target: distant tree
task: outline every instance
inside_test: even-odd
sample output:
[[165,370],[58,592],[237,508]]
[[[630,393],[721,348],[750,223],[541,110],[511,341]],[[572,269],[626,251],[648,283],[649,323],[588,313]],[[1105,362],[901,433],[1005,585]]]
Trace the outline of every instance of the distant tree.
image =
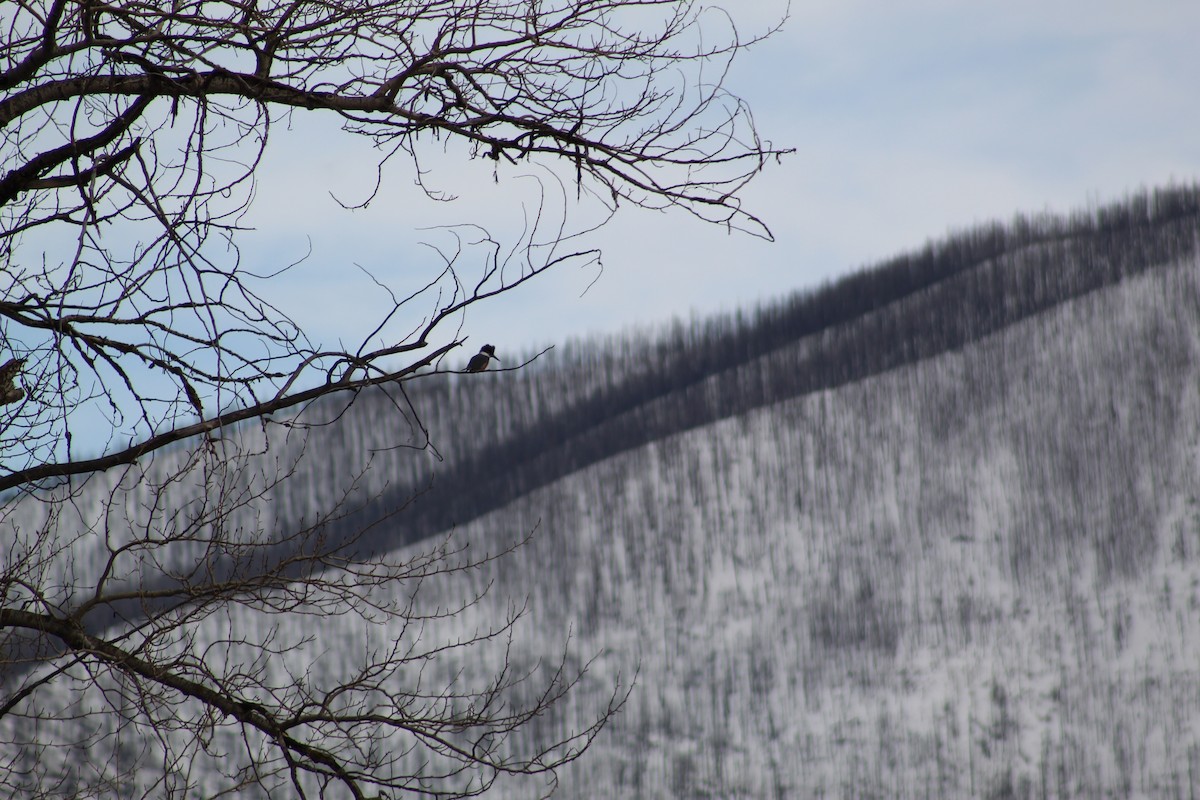
[[[404,561],[358,556],[354,538],[331,540],[326,523],[348,512],[337,502],[295,530],[272,530],[269,504],[295,463],[269,461],[271,435],[305,425],[304,409],[319,398],[382,386],[408,414],[403,388],[461,343],[455,326],[465,310],[562,265],[593,260],[595,252],[530,233],[505,247],[482,232],[432,264],[424,291],[399,297],[360,343],[314,343],[269,295],[287,277],[242,261],[236,246],[264,154],[286,115],[302,110],[338,117],[347,135],[369,138],[387,161],[409,159],[420,177],[422,152],[454,138],[469,143],[473,157],[495,160],[497,178],[526,161],[558,169],[579,191],[616,206],[680,207],[708,221],[766,234],[739,202],[738,191],[778,152],[758,137],[747,108],[721,86],[728,62],[749,43],[716,4],[683,0],[300,0],[282,3],[14,0],[0,6],[0,360],[5,364],[0,409],[0,678],[0,788],[15,795],[194,797],[194,757],[223,772],[222,792],[289,790],[301,796],[461,795],[482,792],[502,773],[549,773],[579,755],[622,701],[621,686],[590,721],[520,751],[518,736],[577,684],[581,671],[552,670],[539,691],[503,657],[489,680],[466,686],[430,667],[454,652],[506,641],[518,613],[466,640],[433,643],[409,637],[375,643],[331,686],[290,659],[318,634],[285,645],[281,623],[349,614],[386,631],[409,632],[455,611],[381,599],[423,579],[484,566],[495,554],[473,557],[442,544]],[[240,613],[262,621],[253,631],[211,627]],[[264,436],[223,436],[221,430],[245,421],[261,424]],[[16,527],[16,506],[38,506],[37,523]],[[284,661],[291,679],[279,684],[270,666]]]

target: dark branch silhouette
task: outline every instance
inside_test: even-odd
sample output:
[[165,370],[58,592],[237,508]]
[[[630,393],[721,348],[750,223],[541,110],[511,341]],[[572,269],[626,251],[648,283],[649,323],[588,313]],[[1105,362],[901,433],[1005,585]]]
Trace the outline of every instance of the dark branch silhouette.
[[[363,392],[385,397],[413,434],[394,448],[434,448],[407,394],[413,381],[446,371],[471,309],[555,269],[598,262],[598,252],[574,242],[585,225],[566,221],[570,193],[593,199],[607,215],[624,206],[683,209],[702,220],[769,237],[760,220],[740,205],[739,192],[780,150],[760,138],[748,109],[721,85],[732,58],[770,30],[746,38],[720,8],[686,0],[478,0],[462,3],[403,0],[281,3],[18,0],[5,4],[0,63],[0,354],[0,522],[7,535],[0,572],[0,787],[16,796],[53,785],[69,794],[174,797],[258,791],[314,796],[478,795],[502,775],[546,775],[579,756],[620,706],[629,688],[618,679],[605,702],[568,720],[559,707],[589,672],[568,653],[532,666],[513,656],[520,610],[463,634],[455,628],[488,591],[472,578],[511,547],[467,551],[470,543],[385,554],[360,544],[405,516],[411,497],[395,501],[349,532],[344,523],[365,506],[364,463],[332,476],[310,509],[275,507],[296,471],[309,433],[338,422],[308,413],[312,408],[347,407]],[[374,281],[389,304],[358,341],[316,342],[272,300],[288,269],[245,262],[238,246],[265,152],[301,110],[338,119],[346,133],[378,146],[380,169],[393,160],[423,181],[422,155],[457,139],[468,157],[491,160],[499,182],[530,171],[547,177],[526,231],[505,245],[473,225],[444,229],[452,244],[436,251],[414,293]],[[332,672],[315,670],[326,625],[353,618],[370,644]],[[468,581],[461,604],[424,608],[418,589],[432,579]]]

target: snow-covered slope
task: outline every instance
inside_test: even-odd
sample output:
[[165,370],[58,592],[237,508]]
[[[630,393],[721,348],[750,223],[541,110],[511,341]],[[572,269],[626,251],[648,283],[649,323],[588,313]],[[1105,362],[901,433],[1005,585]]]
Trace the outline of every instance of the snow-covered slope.
[[[476,552],[494,552],[534,531],[531,543],[480,571],[421,585],[422,603],[445,608],[491,584],[484,601],[425,634],[451,640],[528,603],[516,640],[515,669],[555,661],[567,642],[573,664],[597,656],[579,694],[528,732],[533,735],[591,719],[620,677],[638,679],[624,710],[582,759],[561,772],[558,797],[748,797],[1190,797],[1200,791],[1200,263],[1194,255],[1077,297],[958,348],[849,383],[784,399],[618,452],[563,475],[445,533]],[[308,451],[289,496],[305,502],[262,504],[246,522],[247,535],[279,529],[329,503],[375,454],[360,482],[364,496],[424,481],[432,455],[397,449],[404,417],[379,418],[380,404],[362,403],[366,421],[320,429],[306,446],[280,439],[265,450],[284,467]],[[268,664],[283,685],[290,667],[319,683],[351,668],[368,635],[347,616],[323,619],[310,646],[289,648],[315,632],[309,618],[277,631],[272,617],[211,616],[197,633],[196,648],[236,631],[250,643],[273,637],[282,654]],[[498,396],[508,375],[430,384],[423,418],[447,463],[479,451],[457,428],[469,419],[495,441],[516,427]],[[100,477],[69,508],[83,519],[56,581],[86,586],[93,563],[87,518],[138,513],[138,494],[121,495],[116,477]],[[744,381],[805,363],[831,333],[758,355],[731,374]],[[146,782],[155,771],[152,736],[114,738],[98,770],[144,762]],[[92,753],[4,751],[2,762],[67,774]],[[35,507],[7,511],[5,523],[33,531],[46,523]],[[691,396],[719,395],[731,376],[725,372],[688,388]],[[441,667],[469,681],[495,665],[479,660]],[[494,795],[525,798],[543,785],[501,781]],[[203,796],[223,788],[198,762],[190,768]],[[539,403],[551,411],[569,406],[550,391]],[[0,742],[13,742],[13,720],[4,720]],[[212,752],[236,752],[219,734]],[[667,415],[672,396],[655,399]]]
[[622,715],[586,758],[563,774],[563,797],[1187,797],[1200,789],[1200,265],[1193,260],[1090,294],[956,352],[842,388],[792,400],[654,443],[575,474],[456,532],[457,539],[487,543],[541,524],[530,550],[497,566],[494,601],[530,597],[530,634],[548,655],[570,628],[579,653],[602,652],[604,669],[640,669],[637,689]]

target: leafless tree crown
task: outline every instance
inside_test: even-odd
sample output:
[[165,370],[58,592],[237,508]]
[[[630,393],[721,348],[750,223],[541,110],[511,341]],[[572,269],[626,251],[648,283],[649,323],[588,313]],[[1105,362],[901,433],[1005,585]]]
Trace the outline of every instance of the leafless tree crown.
[[337,114],[346,130],[377,143],[382,160],[409,158],[419,176],[421,146],[455,138],[469,143],[475,156],[496,159],[498,174],[526,161],[563,165],[578,187],[611,203],[683,207],[705,218],[766,233],[756,218],[741,209],[737,192],[775,151],[759,139],[745,106],[722,89],[723,72],[744,43],[724,13],[703,3],[660,0],[478,0],[474,2],[98,2],[7,2],[0,14],[6,40],[0,59],[0,264],[0,345],[25,358],[26,403],[3,408],[5,440],[3,487],[78,471],[67,409],[89,408],[88,424],[112,427],[111,451],[141,441],[123,460],[176,435],[184,420],[203,421],[236,407],[256,416],[297,399],[277,392],[339,382],[350,386],[397,371],[397,356],[421,363],[454,337],[433,338],[434,329],[466,306],[555,264],[595,254],[544,249],[517,274],[484,268],[484,280],[459,281],[460,264],[433,271],[426,293],[408,299],[411,313],[387,315],[373,339],[391,346],[329,351],[314,344],[263,295],[262,266],[241,264],[236,248],[239,221],[253,195],[254,177],[276,121],[298,110]]
[[[739,191],[779,151],[759,138],[747,107],[722,87],[731,59],[750,43],[716,3],[679,0],[297,0],[293,2],[10,0],[0,5],[0,493],[0,667],[0,787],[20,792],[50,776],[51,755],[105,747],[115,754],[87,783],[41,788],[51,795],[124,793],[123,780],[150,796],[191,796],[191,759],[204,756],[226,777],[222,792],[285,785],[301,795],[367,797],[409,791],[431,796],[477,794],[505,773],[547,773],[578,756],[626,696],[620,683],[594,717],[531,752],[517,752],[510,737],[558,704],[588,671],[564,657],[534,692],[537,675],[517,669],[505,645],[521,610],[467,637],[443,641],[409,634],[474,607],[486,586],[475,583],[456,607],[428,609],[418,604],[416,587],[435,576],[476,574],[496,559],[442,543],[422,555],[357,557],[360,534],[329,536],[330,524],[349,515],[358,472],[343,478],[345,496],[292,530],[273,530],[267,511],[277,488],[292,478],[304,449],[294,416],[322,396],[384,386],[405,414],[404,382],[445,366],[444,357],[461,344],[460,319],[469,308],[560,266],[598,258],[541,208],[517,242],[502,243],[477,227],[455,227],[412,293],[379,286],[391,305],[361,342],[315,343],[270,297],[287,266],[247,263],[237,246],[268,144],[298,112],[328,115],[377,147],[380,172],[391,161],[423,178],[422,152],[460,141],[470,157],[492,160],[497,181],[533,165],[559,177],[562,186],[605,205],[684,209],[701,219],[769,236],[761,221],[740,206]],[[281,616],[355,617],[389,634],[330,685],[291,661],[313,641],[288,639],[274,621]],[[453,651],[491,651],[488,679],[436,681],[427,666]],[[220,437],[222,428],[258,420],[260,436]],[[143,782],[142,766],[151,750],[162,775]],[[266,620],[250,634],[232,620]]]

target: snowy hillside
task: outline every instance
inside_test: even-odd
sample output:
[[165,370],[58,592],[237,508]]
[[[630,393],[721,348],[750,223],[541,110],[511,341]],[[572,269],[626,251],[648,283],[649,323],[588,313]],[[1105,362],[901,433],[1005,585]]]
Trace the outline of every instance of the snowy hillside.
[[562,797],[1187,797],[1200,787],[1200,265],[1195,259],[1084,297],[954,353],[833,391],[792,400],[654,443],[571,476],[455,533],[472,544],[507,538],[540,522],[536,539],[522,556],[504,561],[493,576],[496,607],[530,597],[530,634],[547,657],[572,629],[579,653],[602,652],[604,670],[641,668],[638,685],[623,715],[591,753],[563,776]]
[[[558,797],[688,798],[1193,797],[1200,789],[1200,259],[1192,216],[1180,224],[1160,220],[1110,246],[1100,233],[998,241],[964,260],[948,245],[894,269],[886,292],[808,329],[802,312],[786,337],[779,309],[704,330],[573,346],[524,372],[418,381],[408,396],[437,451],[414,450],[426,441],[401,396],[362,398],[337,426],[277,432],[264,449],[275,470],[296,473],[243,518],[246,535],[280,534],[348,491],[368,515],[403,505],[417,489],[434,486],[368,543],[398,559],[448,537],[475,552],[496,552],[534,532],[527,546],[477,572],[420,586],[423,608],[450,608],[490,586],[483,603],[420,634],[451,642],[528,605],[515,641],[515,669],[554,662],[566,646],[574,665],[595,657],[580,694],[527,732],[553,735],[594,717],[619,681],[637,680],[624,710],[582,759],[559,773]],[[278,631],[271,617],[214,615],[196,630],[198,649],[235,631],[252,643],[274,637],[283,654],[268,665],[280,684],[299,672],[318,685],[349,669],[370,638],[342,616],[322,619],[312,645],[288,650],[314,631],[310,618]],[[59,570],[42,578],[60,603],[95,576],[96,518],[140,520],[139,494],[120,492],[120,476],[99,476],[73,505]],[[89,758],[152,785],[154,743],[111,737],[112,753],[23,750],[13,744],[30,733],[3,719],[0,746],[5,761],[44,776],[66,775]],[[5,510],[3,524],[24,532],[49,525],[44,506],[26,502]],[[467,682],[486,677],[501,653],[439,667]],[[199,762],[190,768],[205,796],[227,788]],[[548,786],[500,782],[493,796],[523,798]],[[924,273],[919,263],[952,263],[957,271]],[[238,750],[215,732],[213,754]],[[860,300],[867,291],[857,288],[827,297]],[[55,710],[85,725],[80,707]],[[138,564],[129,581],[156,579]],[[472,485],[484,496],[454,503]],[[175,497],[204,498],[183,485]]]

